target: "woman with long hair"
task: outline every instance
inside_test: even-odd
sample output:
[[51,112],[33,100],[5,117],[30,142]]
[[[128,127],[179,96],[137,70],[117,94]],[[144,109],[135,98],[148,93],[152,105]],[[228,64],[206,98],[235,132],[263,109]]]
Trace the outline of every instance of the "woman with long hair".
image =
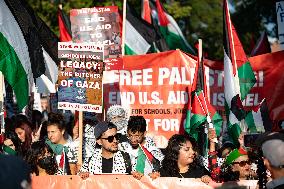
[[58,170],[58,166],[56,162],[55,155],[49,146],[43,141],[37,141],[32,144],[30,149],[28,150],[24,159],[30,166],[32,173],[36,175],[37,176],[51,175],[55,175],[56,174]]
[[185,135],[175,134],[169,139],[167,148],[165,150],[165,157],[162,163],[162,167],[160,171],[161,177],[168,177],[191,178],[200,178],[204,182],[210,182],[211,180],[209,176],[210,174],[199,161],[197,157],[198,153],[196,148],[197,148],[196,142],[195,142],[194,138],[190,137],[191,136]]
[[[59,169],[62,169],[64,175],[65,174],[76,174],[77,152],[76,145],[72,142],[68,142],[64,137],[66,130],[66,126],[64,121],[64,117],[61,114],[49,113],[47,124],[47,132],[48,138],[46,142],[51,148],[56,155],[56,160],[59,166]],[[62,164],[66,159],[66,163]]]
[[32,142],[32,125],[28,120],[26,117],[22,117],[25,115],[20,115],[22,116],[18,116],[15,118],[14,125],[15,133],[16,133],[21,143],[21,154],[19,155],[25,156],[25,154],[30,147]]

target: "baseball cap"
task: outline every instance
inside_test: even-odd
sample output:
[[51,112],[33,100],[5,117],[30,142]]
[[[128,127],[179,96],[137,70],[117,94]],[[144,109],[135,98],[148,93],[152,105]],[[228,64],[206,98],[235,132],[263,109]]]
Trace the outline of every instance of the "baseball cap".
[[103,133],[107,131],[108,129],[117,128],[113,123],[105,121],[101,122],[100,122],[95,126],[94,131],[94,132],[96,139],[99,139]]

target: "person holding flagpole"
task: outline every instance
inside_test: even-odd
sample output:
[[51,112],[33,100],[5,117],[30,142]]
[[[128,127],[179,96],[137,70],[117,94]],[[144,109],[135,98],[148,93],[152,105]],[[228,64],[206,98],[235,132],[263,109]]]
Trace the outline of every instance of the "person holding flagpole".
[[119,145],[119,149],[123,151],[128,152],[130,155],[132,166],[132,171],[133,176],[137,179],[141,179],[145,175],[149,175],[152,179],[156,178],[160,175],[159,171],[161,164],[160,162],[163,160],[164,156],[161,151],[156,145],[153,140],[153,139],[146,135],[146,130],[147,124],[145,118],[142,116],[130,116],[128,121],[127,132],[128,141],[123,142]]

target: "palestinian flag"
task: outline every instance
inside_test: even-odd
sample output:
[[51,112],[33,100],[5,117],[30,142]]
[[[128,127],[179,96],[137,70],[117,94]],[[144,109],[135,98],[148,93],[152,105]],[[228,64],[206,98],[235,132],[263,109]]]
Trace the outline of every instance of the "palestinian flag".
[[[25,40],[25,44],[26,44],[28,48],[29,58],[30,59],[33,76],[35,78],[39,77],[41,75],[45,72],[45,69],[43,53],[41,42],[38,32],[38,29],[34,22],[35,22],[36,18],[35,18],[34,14],[30,14],[30,12],[26,7],[26,2],[21,0],[4,0],[6,4],[11,12],[19,27]],[[11,27],[10,32],[12,29]]]
[[171,50],[174,50],[179,49],[185,52],[187,52],[191,54],[195,54],[194,50],[188,43],[182,32],[173,17],[166,13],[160,2],[160,0],[156,0],[156,8],[152,3],[152,12],[153,20],[155,20],[158,22],[159,28],[162,34],[162,35],[165,39],[167,44]]
[[150,24],[152,24],[151,11],[150,5],[149,4],[149,0],[143,0],[142,3],[142,10],[141,15],[142,19],[143,19],[149,23]]
[[256,44],[251,53],[251,56],[255,56],[268,53],[271,53],[271,49],[266,32],[264,30],[261,35]]
[[155,169],[156,171],[158,170],[160,166],[160,162],[143,146],[139,144],[138,152],[138,156],[136,166],[136,171],[141,173],[144,174],[148,174],[154,171]]
[[[161,39],[161,37],[157,32],[153,26],[144,20],[139,17],[138,16],[134,9],[129,6],[129,4],[127,4],[126,22],[125,41],[125,54],[128,55],[134,55],[145,54],[150,51],[150,48],[155,42],[159,42]],[[158,46],[157,48],[161,50],[164,50],[159,48],[162,48]]]
[[47,93],[48,92],[53,92],[54,94],[55,88],[55,83],[57,82],[58,72],[57,61],[58,63],[58,48],[57,50],[59,40],[57,36],[51,30],[40,17],[36,15],[32,8],[30,7],[26,1],[21,1],[22,5],[25,9],[28,14],[27,16],[31,17],[34,25],[35,25],[40,40],[40,44],[42,45],[43,56],[43,60],[45,68],[45,72],[43,73],[38,73],[42,75],[33,78],[36,78],[36,85],[39,89],[38,92],[43,92]]
[[69,17],[67,16],[61,8],[58,8],[58,21],[59,25],[60,39],[61,42],[65,42],[72,41],[72,38],[71,25]]
[[272,122],[270,118],[268,109],[267,104],[265,99],[263,99],[263,100],[258,106],[254,107],[251,111],[247,112],[245,119],[246,123],[248,126],[249,130],[251,133],[260,132],[267,132],[272,130]]
[[[11,86],[16,96],[18,107],[22,110],[28,103],[28,98],[33,82],[33,76],[30,55],[32,52],[28,51],[30,50],[26,40],[17,21],[4,1],[0,1],[0,12],[1,16],[0,31],[0,70],[3,74],[5,79]],[[33,54],[37,54],[36,50]]]
[[[186,121],[185,130],[198,141],[199,144],[205,144],[201,147],[205,156],[207,150],[208,138],[202,127],[204,127],[208,124],[213,124],[214,128],[218,137],[220,135],[223,119],[217,112],[213,106],[209,102],[207,92],[206,81],[205,83],[204,67],[202,57],[201,44],[198,51],[198,60],[196,66],[194,78],[192,86],[191,99],[191,103],[190,111],[187,112],[187,116]],[[204,138],[204,141],[199,138],[201,131],[203,136],[205,134],[206,136],[200,138]]]
[[[56,62],[58,62],[57,57],[57,48],[58,38],[42,20],[34,13],[33,9],[29,6],[27,2],[23,0],[5,0],[6,4],[9,8],[21,31],[23,36],[24,36],[25,42],[28,48],[29,56],[33,78],[34,78],[38,87],[50,88],[49,84],[46,84],[44,77],[46,76],[50,82],[47,83],[52,83],[54,89],[57,79],[58,71],[57,67]],[[39,86],[39,82],[44,84],[47,86]]]
[[246,98],[246,96],[255,83],[256,81],[252,68],[248,60],[238,37],[235,29],[230,19],[229,9],[228,7],[227,0],[224,0],[224,25],[223,23],[224,31],[223,33],[224,37],[224,82],[225,104],[225,108],[227,119],[227,127],[229,135],[231,136],[234,142],[237,142],[238,137],[241,131],[240,122],[244,117],[241,104],[240,102]]

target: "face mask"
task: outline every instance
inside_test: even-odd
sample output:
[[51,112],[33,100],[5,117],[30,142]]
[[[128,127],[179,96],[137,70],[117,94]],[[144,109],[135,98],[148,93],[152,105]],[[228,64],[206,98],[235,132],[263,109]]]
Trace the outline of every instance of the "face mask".
[[128,122],[127,119],[122,118],[122,119],[117,120],[113,122],[111,122],[115,125],[116,125],[118,131],[122,130],[122,129],[127,127]]
[[54,156],[46,156],[38,160],[38,164],[40,168],[41,166],[41,168],[46,170],[50,168],[49,167],[55,164],[56,164],[56,162]]

